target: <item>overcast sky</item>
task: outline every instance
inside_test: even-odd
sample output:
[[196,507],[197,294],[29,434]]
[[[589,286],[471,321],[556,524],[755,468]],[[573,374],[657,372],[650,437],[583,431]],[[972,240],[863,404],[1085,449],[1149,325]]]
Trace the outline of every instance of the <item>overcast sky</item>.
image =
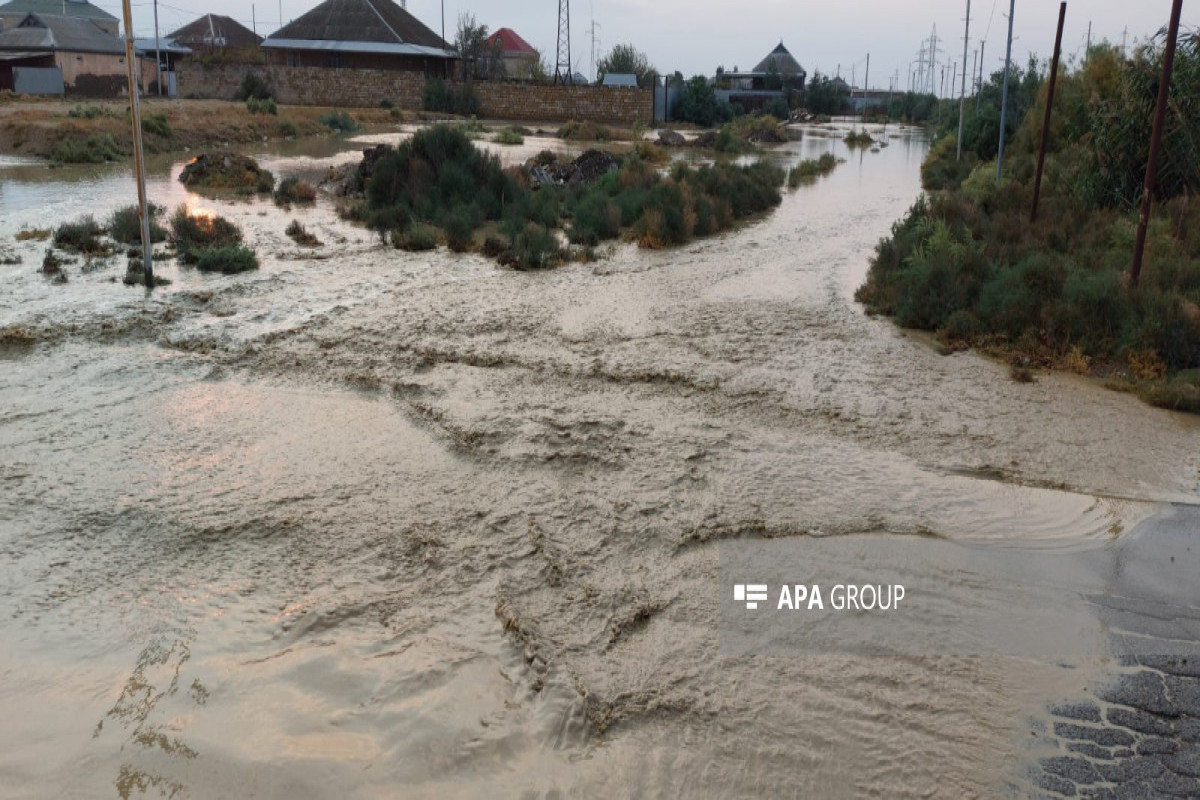
[[[782,40],[808,72],[840,73],[861,86],[870,52],[870,85],[885,90],[898,71],[901,88],[907,88],[909,66],[936,23],[941,62],[961,62],[966,0],[838,0],[834,2],[799,2],[795,0],[720,1],[708,0],[571,0],[572,61],[576,69],[591,77],[591,22],[597,25],[598,50],[605,54],[615,43],[631,43],[644,52],[660,71],[712,75],[717,67],[750,69]],[[1093,39],[1120,43],[1127,28],[1130,44],[1167,26],[1171,0],[1074,0],[1068,4],[1063,53],[1082,55],[1090,21]],[[446,37],[452,41],[459,13],[470,12],[491,30],[510,26],[554,63],[558,0],[445,0]],[[318,4],[315,0],[268,0],[253,4],[232,0],[172,0],[158,3],[160,28],[164,34],[207,12],[226,14],[251,27],[253,10],[260,36],[278,29],[281,11],[284,21],[294,19]],[[1052,52],[1059,3],[1055,0],[1016,0],[1014,58],[1023,64],[1031,52],[1048,59]],[[970,51],[986,37],[985,72],[1002,68],[1009,0],[973,0],[971,6]],[[442,25],[441,0],[408,0],[409,11],[438,33]],[[134,0],[134,31],[140,36],[153,36],[153,0]],[[120,0],[93,0],[96,4],[121,17]],[[1190,25],[1190,12],[1184,5],[1184,26]]]

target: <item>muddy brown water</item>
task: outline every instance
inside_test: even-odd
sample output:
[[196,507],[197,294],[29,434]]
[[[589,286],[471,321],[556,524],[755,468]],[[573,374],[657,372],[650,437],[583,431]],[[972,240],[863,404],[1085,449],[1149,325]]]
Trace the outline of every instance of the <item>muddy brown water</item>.
[[[1194,503],[1200,493],[1200,426],[1080,379],[1052,374],[1015,384],[1002,366],[966,352],[947,357],[852,302],[875,244],[917,196],[924,139],[894,127],[884,150],[851,152],[825,127],[770,153],[781,164],[831,151],[849,160],[831,175],[786,196],[778,211],[736,232],[660,253],[617,245],[600,261],[537,274],[511,273],[480,257],[397,253],[337,218],[326,199],[309,211],[191,196],[174,180],[183,162],[156,162],[149,188],[154,202],[215,210],[243,226],[264,267],[249,276],[210,276],[160,262],[172,285],[152,294],[119,284],[124,259],[68,266],[69,284],[52,286],[37,273],[45,244],[13,242],[14,232],[127,204],[132,181],[120,168],[48,169],[12,158],[0,162],[0,235],[25,261],[0,270],[0,325],[29,337],[0,346],[0,794],[15,797],[263,797],[1022,796],[1029,717],[1113,666],[1103,646],[1065,660],[972,655],[721,657],[717,621],[719,543],[741,536],[927,536],[984,547],[1086,553],[1115,547],[1168,502]],[[353,143],[250,151],[278,175],[317,174],[354,158]],[[295,217],[325,242],[314,252],[296,247],[283,233]],[[968,598],[977,588],[941,574],[942,591]],[[552,143],[532,138],[503,157],[517,161]]]

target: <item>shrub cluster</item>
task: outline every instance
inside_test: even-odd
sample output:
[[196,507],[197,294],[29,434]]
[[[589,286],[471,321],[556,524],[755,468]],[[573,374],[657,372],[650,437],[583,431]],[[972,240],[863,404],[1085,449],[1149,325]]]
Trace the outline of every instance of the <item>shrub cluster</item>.
[[[218,215],[192,215],[186,206],[180,205],[170,220],[171,238],[180,262],[186,264],[197,264],[207,252],[217,250],[222,251],[226,255],[230,254],[230,249],[241,244],[243,238],[242,231],[233,223]],[[214,263],[210,258],[209,265]]]
[[322,115],[318,121],[335,132],[342,133],[354,133],[362,130],[362,126],[357,123],[348,113],[342,110],[330,111]]
[[105,233],[105,229],[90,214],[77,220],[63,224],[56,229],[53,236],[53,244],[62,249],[90,255],[106,253],[111,249],[99,238]]
[[274,202],[281,207],[288,207],[292,204],[305,205],[311,205],[316,201],[317,190],[308,182],[295,176],[291,176],[280,182],[274,192]]
[[[111,237],[117,242],[124,245],[140,246],[142,244],[140,215],[138,206],[133,205],[119,209],[113,213],[109,220],[108,231]],[[167,238],[167,232],[158,221],[164,211],[163,207],[153,204],[149,204],[148,209],[150,213],[150,237],[152,243],[164,242]]]
[[278,111],[277,103],[274,97],[261,98],[252,96],[246,100],[246,106],[249,113],[254,114],[277,115]]
[[477,115],[479,111],[479,104],[471,89],[470,85],[465,83],[455,86],[440,78],[431,78],[426,81],[422,94],[422,106],[425,111],[447,113],[468,116]]
[[165,113],[159,113],[143,116],[141,120],[141,127],[144,132],[151,133],[166,138],[171,137],[173,132]]
[[83,140],[73,138],[60,140],[51,150],[50,159],[55,163],[70,164],[103,163],[123,159],[124,154],[111,134],[104,133],[90,136]]

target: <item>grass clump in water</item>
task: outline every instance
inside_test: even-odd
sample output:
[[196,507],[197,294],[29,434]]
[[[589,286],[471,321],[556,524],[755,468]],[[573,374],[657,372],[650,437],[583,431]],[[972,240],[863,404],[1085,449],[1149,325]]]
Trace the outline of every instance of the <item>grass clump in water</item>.
[[193,251],[195,258],[195,265],[198,270],[208,272],[219,272],[225,274],[235,274],[258,269],[259,265],[257,257],[253,251],[241,244],[230,244],[232,245],[203,247]]
[[869,133],[865,130],[853,131],[846,134],[844,141],[846,145],[852,148],[862,148],[869,147],[876,143]]
[[192,215],[185,206],[179,206],[171,220],[171,240],[174,245],[180,261],[186,264],[196,264],[203,252],[214,249],[223,250],[241,244],[243,238],[241,230],[233,223],[218,215]]
[[90,214],[72,222],[65,223],[55,230],[53,241],[54,245],[65,250],[91,255],[108,253],[111,249],[100,238],[106,231]]
[[[140,215],[138,206],[134,205],[122,208],[114,212],[110,218],[107,230],[110,236],[119,244],[140,246],[142,244]],[[149,204],[150,220],[150,237],[152,243],[164,242],[167,238],[167,232],[158,221],[164,211],[163,207],[153,204]]]
[[53,232],[49,229],[27,228],[23,228],[15,234],[15,238],[18,242],[33,241],[43,241],[47,240],[51,237]]
[[792,189],[796,189],[805,182],[813,180],[817,177],[831,173],[840,163],[836,156],[827,152],[817,159],[810,159],[804,160],[795,165],[788,173],[788,186]]
[[306,230],[302,224],[297,220],[293,220],[284,232],[300,246],[314,248],[319,247],[323,244],[318,237]]
[[362,130],[362,126],[357,123],[348,113],[342,110],[328,112],[322,115],[319,119],[319,123],[338,133],[354,133]]
[[315,202],[317,194],[316,189],[308,182],[294,176],[283,180],[276,189],[274,195],[274,202],[281,207],[287,207],[292,204],[305,205],[310,205]]
[[54,163],[67,164],[105,163],[122,159],[124,155],[113,136],[106,133],[89,136],[85,139],[64,139],[55,144],[50,153],[50,158]]
[[520,145],[524,144],[525,139],[523,134],[511,128],[503,128],[494,135],[493,140],[496,144],[511,145]]

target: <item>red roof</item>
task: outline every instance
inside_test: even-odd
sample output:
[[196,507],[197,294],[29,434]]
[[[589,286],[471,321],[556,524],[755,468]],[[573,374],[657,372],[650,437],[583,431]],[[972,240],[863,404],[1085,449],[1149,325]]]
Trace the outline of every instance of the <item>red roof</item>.
[[521,53],[530,54],[537,53],[536,49],[534,48],[514,31],[509,28],[500,28],[488,38],[487,42],[490,46],[499,41],[503,52],[508,53]]

